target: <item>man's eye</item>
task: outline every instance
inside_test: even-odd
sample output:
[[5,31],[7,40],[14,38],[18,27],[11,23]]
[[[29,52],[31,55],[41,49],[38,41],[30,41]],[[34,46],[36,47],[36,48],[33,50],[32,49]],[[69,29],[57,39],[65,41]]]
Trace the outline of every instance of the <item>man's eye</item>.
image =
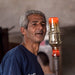
[[47,25],[45,23],[41,23],[41,25]]
[[38,24],[34,23],[33,26],[34,24],[34,26]]

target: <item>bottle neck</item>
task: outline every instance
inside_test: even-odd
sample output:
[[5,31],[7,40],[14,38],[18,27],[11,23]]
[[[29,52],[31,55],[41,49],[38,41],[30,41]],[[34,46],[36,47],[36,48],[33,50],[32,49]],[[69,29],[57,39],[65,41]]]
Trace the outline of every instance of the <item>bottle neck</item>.
[[50,23],[50,33],[60,33],[60,32],[59,28],[58,23]]

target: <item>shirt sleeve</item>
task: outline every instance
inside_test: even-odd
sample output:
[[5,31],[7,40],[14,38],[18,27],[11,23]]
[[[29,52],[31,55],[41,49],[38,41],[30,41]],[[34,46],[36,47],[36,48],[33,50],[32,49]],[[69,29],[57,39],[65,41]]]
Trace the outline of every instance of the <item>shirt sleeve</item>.
[[3,61],[2,66],[2,75],[22,75],[20,63],[19,63],[17,58],[15,56],[11,56],[7,58],[5,59],[7,60]]

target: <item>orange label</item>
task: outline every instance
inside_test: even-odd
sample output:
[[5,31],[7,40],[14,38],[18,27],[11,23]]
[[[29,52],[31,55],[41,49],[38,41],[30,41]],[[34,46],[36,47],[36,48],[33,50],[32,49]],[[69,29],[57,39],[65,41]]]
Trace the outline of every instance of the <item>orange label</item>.
[[59,50],[53,50],[53,52],[52,56],[60,56],[60,54]]

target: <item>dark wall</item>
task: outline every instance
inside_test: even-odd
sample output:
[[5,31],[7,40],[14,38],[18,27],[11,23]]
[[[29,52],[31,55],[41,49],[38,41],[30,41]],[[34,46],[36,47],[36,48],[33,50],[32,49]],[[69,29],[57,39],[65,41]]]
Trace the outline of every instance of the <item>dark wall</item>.
[[63,75],[70,75],[70,73],[73,73],[71,75],[74,75],[75,73],[75,72],[72,71],[75,70],[75,27],[65,27],[67,28],[62,28],[63,33],[62,34],[62,42],[63,40],[62,45],[62,63],[63,71]]
[[0,63],[2,59],[5,54],[8,50],[9,49],[8,44],[9,44],[8,41],[8,29],[7,28],[3,29],[0,27]]
[[4,28],[3,30],[0,26],[0,63],[3,57],[6,53],[8,51],[17,45],[19,44],[17,43],[10,43],[9,41],[8,32],[8,28]]

